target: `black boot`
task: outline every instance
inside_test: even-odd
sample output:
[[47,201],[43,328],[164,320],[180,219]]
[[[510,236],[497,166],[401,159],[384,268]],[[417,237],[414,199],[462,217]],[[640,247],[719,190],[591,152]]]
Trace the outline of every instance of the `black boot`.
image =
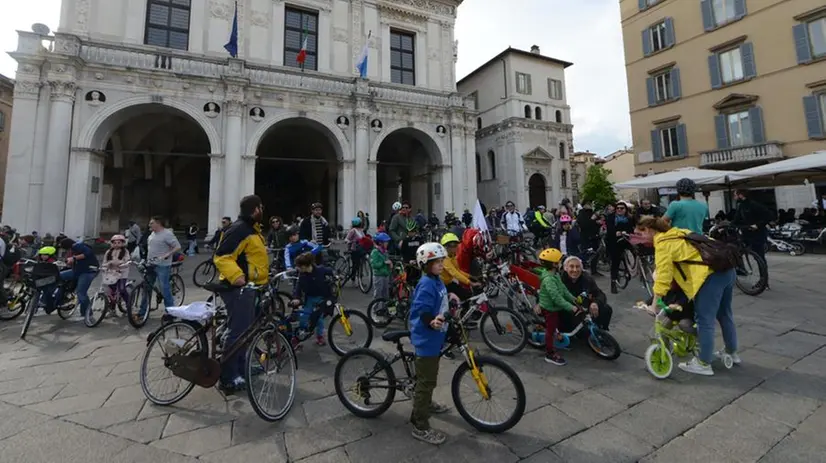
[[618,294],[618,290],[616,281],[612,279],[611,284],[611,293],[614,294]]

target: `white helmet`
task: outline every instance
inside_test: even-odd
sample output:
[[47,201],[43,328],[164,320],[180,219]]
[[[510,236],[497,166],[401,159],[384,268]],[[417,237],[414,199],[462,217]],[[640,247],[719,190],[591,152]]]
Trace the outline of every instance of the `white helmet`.
[[393,211],[398,211],[401,209],[402,205],[401,203],[397,201],[392,206]]
[[432,260],[445,258],[447,257],[447,253],[444,247],[438,243],[432,242],[423,244],[416,250],[416,257],[417,263],[422,267]]

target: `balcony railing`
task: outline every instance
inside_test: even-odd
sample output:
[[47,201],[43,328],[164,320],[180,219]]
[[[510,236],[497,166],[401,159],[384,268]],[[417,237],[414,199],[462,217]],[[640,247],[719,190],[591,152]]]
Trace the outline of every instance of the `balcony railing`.
[[700,167],[718,166],[727,164],[748,163],[777,160],[783,158],[782,144],[778,142],[769,142],[760,144],[744,146],[701,152]]
[[[223,76],[246,77],[251,83],[294,90],[303,90],[317,93],[351,95],[357,89],[355,77],[339,76],[314,72],[304,72],[280,66],[264,66],[246,62],[243,71],[237,61],[231,64],[228,60],[194,55],[173,51],[167,52],[141,46],[84,42],[80,48],[80,57],[89,64],[93,64],[198,77],[218,79]],[[382,82],[369,81],[368,85],[369,93],[377,100],[407,103],[434,107],[462,107],[473,109],[473,100],[454,93],[422,88],[414,88]]]

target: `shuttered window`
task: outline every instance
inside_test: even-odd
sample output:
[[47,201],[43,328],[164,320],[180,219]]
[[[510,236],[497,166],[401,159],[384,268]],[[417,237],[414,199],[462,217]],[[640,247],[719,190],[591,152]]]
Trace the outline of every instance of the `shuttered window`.
[[318,70],[317,50],[318,40],[318,16],[317,12],[287,7],[285,11],[284,66],[300,68],[301,66],[297,59],[306,39],[306,58],[304,64],[304,69],[313,70]]
[[189,28],[190,22],[190,0],[148,0],[145,28],[145,44],[188,51]]

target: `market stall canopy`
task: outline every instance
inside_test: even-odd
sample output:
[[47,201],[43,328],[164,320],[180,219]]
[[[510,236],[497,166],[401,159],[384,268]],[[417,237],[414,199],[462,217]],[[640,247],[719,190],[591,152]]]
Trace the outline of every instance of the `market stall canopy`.
[[818,151],[811,154],[796,157],[755,167],[730,174],[729,179],[732,186],[742,187],[773,186],[800,184],[807,180],[811,182],[826,180],[826,151]]
[[669,187],[675,187],[678,180],[685,178],[693,179],[696,184],[701,186],[708,185],[718,185],[723,186],[727,184],[727,177],[738,173],[733,171],[728,171],[705,169],[684,169],[682,170],[675,170],[658,174],[650,175],[614,185],[618,189],[639,189]]

